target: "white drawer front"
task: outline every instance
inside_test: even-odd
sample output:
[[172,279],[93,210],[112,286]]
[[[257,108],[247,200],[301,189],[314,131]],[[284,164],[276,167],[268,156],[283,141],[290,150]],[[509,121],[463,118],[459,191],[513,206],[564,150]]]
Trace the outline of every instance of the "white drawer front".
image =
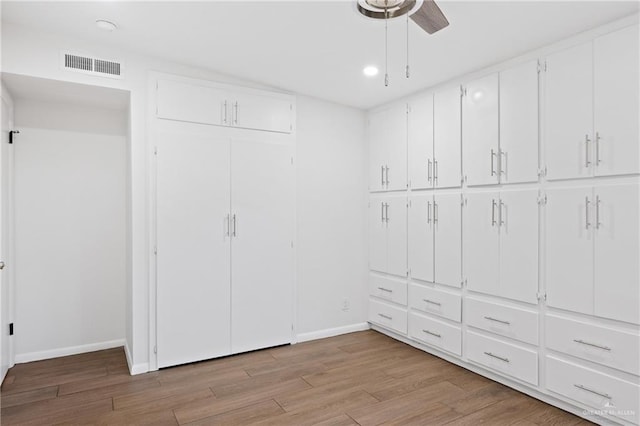
[[461,357],[461,328],[447,324],[441,321],[426,317],[417,313],[411,312],[409,315],[409,336],[421,342],[444,350],[452,353]]
[[611,415],[638,424],[640,408],[640,386],[614,377],[570,362],[564,361],[552,356],[546,356],[546,383],[547,389]]
[[538,355],[536,351],[517,346],[491,338],[469,331],[466,332],[466,351],[468,359],[496,371],[534,385],[538,385]]
[[369,275],[370,291],[370,295],[396,303],[407,306],[407,282],[401,280],[383,277],[375,275]]
[[411,283],[409,286],[409,306],[414,309],[449,319],[457,322],[461,322],[461,296],[456,294]]
[[582,322],[547,314],[546,321],[546,347],[580,358],[638,375],[640,371],[640,336],[601,326],[592,325]]
[[369,300],[369,321],[400,333],[405,334],[407,333],[407,311],[399,307],[393,306],[386,303],[371,299]]
[[538,314],[530,311],[502,304],[490,302],[474,299],[470,297],[466,299],[466,318],[469,325],[511,338],[517,340],[535,345],[538,345]]

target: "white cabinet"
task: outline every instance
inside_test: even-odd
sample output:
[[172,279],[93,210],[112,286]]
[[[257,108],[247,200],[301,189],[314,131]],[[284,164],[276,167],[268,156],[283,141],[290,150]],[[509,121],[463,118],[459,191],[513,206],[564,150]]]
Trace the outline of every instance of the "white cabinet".
[[403,190],[407,188],[407,108],[406,104],[399,104],[372,112],[369,116],[369,123],[368,134],[370,150],[369,155],[369,191]]
[[392,302],[397,304],[406,306],[408,299],[408,289],[406,280],[402,280],[395,278],[377,275],[375,274],[369,274],[369,283],[370,289],[369,294],[377,298]]
[[432,188],[434,183],[433,175],[434,171],[434,123],[433,94],[428,94],[416,99],[411,100],[409,104],[408,125],[409,177],[410,187],[413,189],[423,189]]
[[156,114],[158,118],[194,123],[234,127],[283,133],[290,133],[293,129],[293,99],[290,95],[277,94],[259,90],[247,89],[231,86],[204,84],[189,80],[174,80],[161,78],[157,80],[156,93]]
[[639,110],[638,101],[639,59],[638,26],[636,25],[597,38],[592,42],[585,43],[548,56],[545,63],[545,151],[547,175],[549,180],[635,173],[640,171],[638,120]]
[[546,219],[546,280],[548,304],[554,307],[639,324],[640,289],[638,285],[640,278],[638,259],[640,255],[638,218],[640,214],[638,184],[620,184],[594,187],[583,187],[552,189],[547,192]]
[[504,190],[500,192],[488,192],[472,193],[467,196],[464,218],[464,267],[468,288],[475,291],[530,303],[537,303],[538,278],[538,190]]
[[492,74],[480,79],[470,82],[465,85],[462,101],[462,115],[463,165],[465,178],[468,185],[478,185],[495,184],[499,182],[499,160],[500,162],[498,111],[499,100],[498,85],[498,74]]
[[407,334],[407,322],[408,322],[406,309],[373,299],[369,299],[369,322],[373,323],[403,334]]
[[370,269],[380,272],[401,276],[406,276],[407,272],[407,201],[406,196],[387,196],[377,195],[371,197],[369,205],[369,249]]
[[462,254],[461,243],[461,197],[459,193],[439,193],[432,195],[420,195],[412,196],[409,205],[409,267],[413,278],[455,287],[461,287],[461,258]]
[[433,161],[433,180],[435,188],[461,187],[461,119],[460,86],[455,86],[434,93],[434,138]]
[[538,61],[531,61],[500,72],[499,80],[499,107],[500,159],[499,166],[501,183],[535,182],[538,178],[538,127],[539,123],[538,116],[539,103],[538,98]]
[[425,316],[415,312],[410,312],[408,318],[408,333],[411,338],[420,342],[446,351],[461,357],[462,335],[460,327],[432,318]]

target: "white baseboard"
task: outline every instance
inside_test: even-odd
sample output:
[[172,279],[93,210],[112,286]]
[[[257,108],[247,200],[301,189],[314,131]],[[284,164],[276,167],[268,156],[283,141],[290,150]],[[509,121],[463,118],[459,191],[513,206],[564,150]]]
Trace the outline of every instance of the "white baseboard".
[[345,326],[338,327],[320,330],[312,332],[302,333],[297,335],[297,342],[302,342],[314,340],[331,337],[339,335],[360,331],[369,330],[370,326],[368,322],[364,322],[362,323],[358,323]]
[[119,347],[124,346],[126,340],[122,339],[108,341],[95,343],[49,350],[15,355],[15,363],[17,364],[48,359],[59,357],[72,355]]
[[126,359],[130,373],[130,375],[136,375],[145,373],[149,372],[149,363],[145,363],[133,364],[132,357],[128,346],[125,341],[124,347],[125,351]]

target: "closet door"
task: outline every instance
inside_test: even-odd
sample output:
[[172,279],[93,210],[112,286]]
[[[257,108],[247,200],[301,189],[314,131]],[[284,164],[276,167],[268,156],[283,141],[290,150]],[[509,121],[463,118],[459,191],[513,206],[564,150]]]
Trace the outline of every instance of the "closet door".
[[538,279],[538,190],[520,190],[518,191],[503,191],[500,195],[500,286],[500,296],[533,304],[537,303]]
[[383,272],[387,272],[387,235],[386,212],[386,199],[379,196],[376,197],[372,196],[369,203],[369,268],[374,271]]
[[388,130],[385,123],[387,111],[383,110],[374,112],[369,115],[368,137],[369,143],[369,191],[382,191],[386,189],[385,167],[387,156],[387,147],[386,140]]
[[387,272],[394,275],[407,277],[407,200],[406,196],[393,196],[386,198],[387,208],[386,216],[387,232]]
[[461,288],[462,255],[462,213],[461,198],[459,193],[452,194],[435,194],[434,199],[435,252],[435,283]]
[[638,324],[640,315],[640,267],[638,261],[640,257],[639,241],[640,235],[639,216],[640,218],[639,197],[640,188],[638,184],[627,184],[623,185],[604,186],[595,188],[595,213],[593,221],[595,229],[595,315]]
[[434,93],[434,188],[461,187],[461,117],[460,90],[459,85]]
[[596,132],[594,161],[596,175],[609,175],[638,173],[640,169],[639,119],[640,87],[638,26],[636,25],[597,38],[594,42],[594,86],[595,128]]
[[593,121],[593,59],[592,50],[593,44],[589,42],[551,55],[546,60],[545,85],[545,149],[547,172],[547,178],[551,180],[585,177],[590,176],[593,159],[591,151],[593,139],[592,127]]
[[213,138],[207,131],[198,131],[189,126],[174,123],[171,130],[157,133],[157,329],[158,367],[164,367],[226,355],[230,354],[230,251],[228,230],[230,170],[229,141]]
[[232,250],[232,269],[231,320],[232,352],[237,353],[291,342],[292,328],[294,266],[293,261],[294,211],[294,168],[291,161],[292,150],[289,146],[273,144],[257,141],[231,140],[231,186],[232,216],[231,220]]
[[430,194],[426,195],[415,195],[410,198],[410,206],[408,212],[408,219],[409,267],[412,278],[430,282],[434,282],[434,229],[433,206],[433,196]]
[[424,189],[433,187],[433,95],[430,94],[414,100],[409,105],[408,125],[409,175],[410,185],[412,189]]
[[550,306],[593,315],[593,231],[593,200],[591,187],[577,187],[574,188],[551,189],[547,191],[546,218],[546,260],[545,258],[547,302]]
[[499,290],[499,194],[496,192],[471,193],[467,197],[464,218],[463,246],[464,250],[464,272],[468,288],[474,291],[488,294],[497,295]]
[[465,94],[462,99],[462,126],[464,175],[468,185],[478,185],[497,184],[499,180],[499,167],[498,102],[499,98],[498,89],[498,74],[494,74],[468,83],[465,87]]
[[533,182],[538,181],[538,80],[537,61],[532,61],[504,71],[500,72],[500,109],[500,141],[501,157],[500,162],[501,182],[506,183]]

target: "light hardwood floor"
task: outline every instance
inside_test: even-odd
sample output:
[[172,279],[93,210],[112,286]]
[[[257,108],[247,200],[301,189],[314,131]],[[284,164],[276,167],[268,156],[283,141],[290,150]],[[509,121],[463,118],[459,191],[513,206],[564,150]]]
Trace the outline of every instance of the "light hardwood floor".
[[177,367],[136,376],[129,376],[122,348],[17,365],[10,370],[2,386],[1,399],[1,424],[151,424],[155,425],[196,424],[346,425],[359,424],[474,425],[482,423],[494,425],[528,425],[541,424],[574,425],[588,422],[485,378],[373,331],[365,331],[290,346],[286,346]]

